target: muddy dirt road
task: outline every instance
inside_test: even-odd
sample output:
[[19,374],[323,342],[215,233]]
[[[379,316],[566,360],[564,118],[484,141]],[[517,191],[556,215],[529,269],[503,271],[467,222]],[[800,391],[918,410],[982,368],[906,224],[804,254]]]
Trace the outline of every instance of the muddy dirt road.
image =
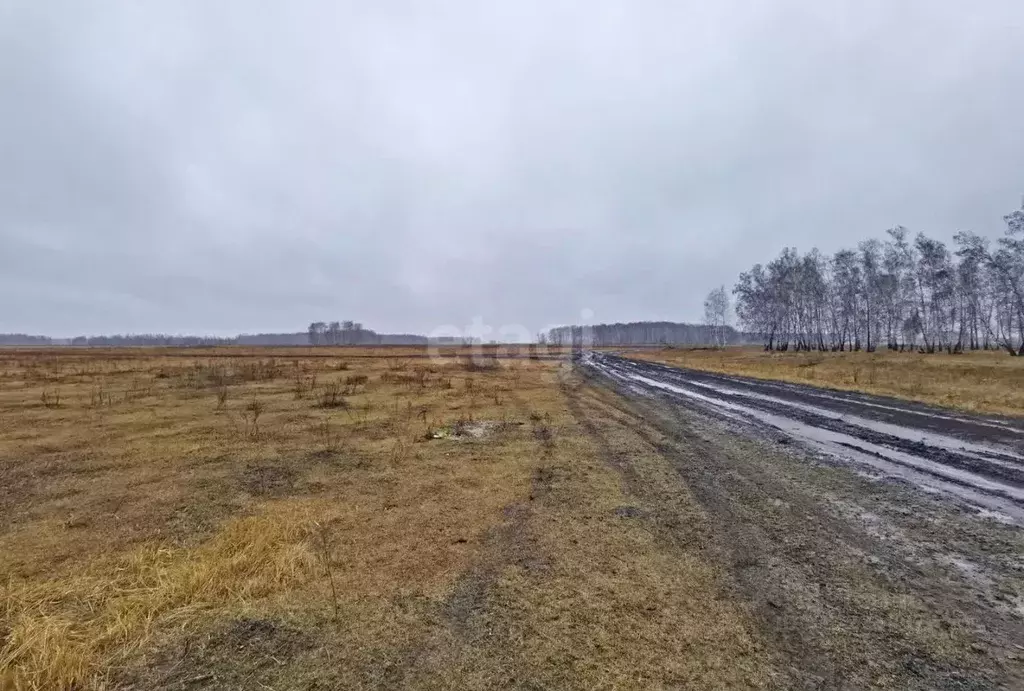
[[[642,515],[650,531],[668,542],[696,544],[726,568],[733,596],[746,601],[787,676],[780,685],[792,688],[1024,688],[1024,425],[1010,420],[967,416],[879,398],[684,370],[590,352],[577,362],[586,383],[570,393],[574,413],[622,475],[639,502],[651,508]],[[641,458],[653,453],[673,467],[679,483],[646,477]],[[690,497],[701,507],[701,520],[678,513],[678,496]]]
[[965,416],[928,407],[859,394],[821,390],[803,386],[687,370],[593,353],[589,360],[591,366],[638,393],[655,394],[740,424],[776,432],[781,440],[791,440],[872,476],[905,481],[929,492],[946,495],[999,520],[1024,524],[1024,423],[1009,420]]

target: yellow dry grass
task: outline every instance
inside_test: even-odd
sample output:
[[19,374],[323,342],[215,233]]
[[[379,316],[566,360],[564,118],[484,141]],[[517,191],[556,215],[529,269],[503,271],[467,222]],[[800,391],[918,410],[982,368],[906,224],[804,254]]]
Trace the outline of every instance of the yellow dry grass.
[[890,396],[971,412],[1024,416],[1024,358],[1010,356],[1002,351],[978,351],[956,355],[882,351],[868,352],[766,352],[760,348],[744,347],[730,347],[722,349],[638,349],[626,352],[628,356],[688,368]]
[[[206,688],[367,688],[380,686],[478,688],[512,685],[509,675],[544,686],[621,688],[670,686],[684,679],[758,686],[770,673],[743,608],[717,597],[719,571],[700,555],[669,552],[641,526],[616,518],[614,508],[628,501],[618,472],[603,461],[566,406],[566,364],[525,358],[475,363],[454,349],[433,360],[417,349],[228,349],[0,350],[0,689]],[[746,662],[731,669],[729,656]]]

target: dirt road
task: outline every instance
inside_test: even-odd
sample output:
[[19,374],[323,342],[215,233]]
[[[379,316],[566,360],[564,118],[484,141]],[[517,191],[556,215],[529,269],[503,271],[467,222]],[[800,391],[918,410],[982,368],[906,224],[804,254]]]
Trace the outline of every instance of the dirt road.
[[[621,472],[632,493],[653,509],[643,516],[651,531],[669,541],[697,543],[727,568],[734,596],[746,601],[786,676],[783,686],[813,688],[1024,688],[1024,424],[1003,419],[977,418],[879,398],[683,370],[591,352],[578,363],[589,383],[570,393],[574,413]],[[679,477],[677,486],[647,478],[633,459],[651,450],[670,462]],[[674,513],[674,494],[691,494],[704,512],[700,521]]]

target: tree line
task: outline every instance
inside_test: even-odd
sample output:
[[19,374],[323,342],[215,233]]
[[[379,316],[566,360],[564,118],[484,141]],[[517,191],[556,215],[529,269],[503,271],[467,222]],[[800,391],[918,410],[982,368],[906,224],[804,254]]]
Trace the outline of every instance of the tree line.
[[155,334],[125,334],[86,336],[78,336],[71,338],[53,338],[45,336],[20,334],[0,334],[0,345],[5,346],[153,346],[210,346],[229,345],[237,342],[237,338],[223,338],[208,336],[190,336]]
[[49,345],[52,340],[44,336],[39,336],[20,333],[6,333],[0,335],[0,346],[34,346]]
[[767,265],[758,264],[741,274],[734,288],[736,316],[747,330],[761,335],[767,350],[871,351],[882,346],[891,350],[917,349],[928,353],[1000,348],[1014,355],[1024,355],[1024,207],[1004,217],[1006,233],[994,243],[972,232],[960,231],[953,237],[953,247],[919,232],[914,238],[902,225],[888,230],[884,241],[870,239],[860,242],[856,249],[843,249],[828,257],[815,249],[803,255],[789,247]]
[[584,326],[560,326],[538,335],[538,342],[558,346],[588,345],[597,346],[666,345],[707,345],[716,343],[733,344],[742,342],[742,335],[723,322],[710,325],[703,325],[662,321],[656,322],[650,321],[588,325]]
[[341,321],[321,322],[323,321],[312,322],[307,329],[309,344],[314,346],[323,345],[349,345],[375,342],[377,334],[371,330],[365,329],[361,323],[347,320]]
[[71,338],[54,338],[45,336],[13,333],[0,335],[0,346],[82,346],[115,347],[165,346],[182,347],[207,346],[288,346],[327,345],[332,341],[339,344],[378,345],[428,345],[428,337],[416,334],[380,334],[368,329],[351,329],[342,336],[327,329],[325,324],[325,331],[318,333],[314,343],[308,331],[273,333],[242,334],[232,337],[155,334],[126,334],[79,336]]
[[427,345],[433,341],[445,339],[430,339],[426,336],[415,334],[381,334],[371,329],[367,329],[361,323],[350,320],[325,322],[321,321],[313,322],[307,327],[306,338],[309,345],[316,346],[363,345],[403,345],[414,346]]
[[90,336],[80,336],[70,339],[69,344],[75,346],[110,346],[114,347],[129,346],[180,346],[185,347],[230,345],[235,343],[237,339],[206,336],[189,336],[154,334],[131,334],[129,335]]

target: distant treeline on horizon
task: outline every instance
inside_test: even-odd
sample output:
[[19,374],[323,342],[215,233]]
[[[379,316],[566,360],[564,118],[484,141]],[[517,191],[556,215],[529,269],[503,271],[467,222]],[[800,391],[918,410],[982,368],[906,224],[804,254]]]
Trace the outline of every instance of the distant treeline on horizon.
[[[329,329],[315,328],[305,332],[245,334],[233,337],[152,334],[89,336],[62,339],[29,334],[0,334],[0,346],[106,346],[110,347],[151,346],[295,346],[326,345],[457,345],[479,343],[479,339],[448,337],[433,338],[416,334],[380,334],[365,328],[342,330],[334,337]],[[538,335],[538,343],[553,345],[573,345],[573,331],[583,343],[596,346],[643,345],[710,345],[716,342],[712,326],[662,321],[658,322],[639,322],[557,327]],[[751,342],[752,336],[725,326],[724,344],[739,344]]]
[[[0,334],[0,346],[183,346],[226,346],[231,345],[254,346],[311,346],[309,335],[305,332],[283,333],[243,334],[233,337],[151,334],[80,336],[72,338],[59,338],[22,334]],[[425,336],[413,334],[377,334],[371,331],[360,336],[359,345],[428,345],[430,340]]]
[[752,339],[729,326],[715,327],[708,325],[659,321],[655,322],[639,322],[567,326],[559,326],[539,335],[539,342],[560,346],[578,343],[596,346],[673,345],[705,346],[718,343],[716,328],[720,331],[722,344],[744,344]]

